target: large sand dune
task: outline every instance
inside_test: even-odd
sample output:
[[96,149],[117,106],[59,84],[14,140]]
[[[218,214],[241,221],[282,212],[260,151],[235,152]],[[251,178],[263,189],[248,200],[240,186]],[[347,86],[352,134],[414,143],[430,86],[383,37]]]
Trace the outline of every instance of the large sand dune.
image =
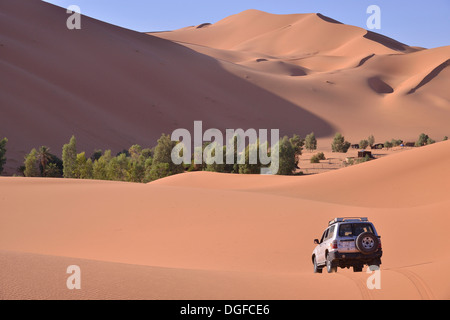
[[[145,185],[113,182],[12,178],[0,178],[1,208],[0,221],[0,298],[44,298],[85,299],[89,298],[242,299],[301,299],[306,298],[371,299],[386,298],[413,299],[450,298],[449,277],[446,271],[450,256],[445,247],[450,203],[445,193],[448,188],[448,167],[445,160],[449,156],[450,142],[444,142],[342,170],[309,177],[271,177],[228,175],[204,173],[183,174]],[[365,285],[368,275],[341,270],[335,275],[316,275],[312,273],[311,253],[314,246],[312,239],[319,237],[327,222],[336,216],[368,216],[375,223],[382,238],[384,253],[382,269],[382,290],[370,291]],[[82,268],[82,290],[74,293],[65,288],[66,268],[74,264]]]
[[[0,299],[348,299],[450,299],[447,240],[450,142],[443,142],[341,170],[314,176],[295,177],[227,175],[202,172],[178,175],[148,184],[35,178],[0,177]],[[194,120],[203,120],[205,128],[279,128],[283,134],[315,132],[323,149],[337,130],[356,142],[372,133],[380,140],[399,138],[412,141],[423,131],[438,140],[448,134],[450,114],[449,67],[450,47],[429,49],[415,48],[366,30],[342,24],[320,14],[274,15],[251,9],[213,24],[204,24],[170,32],[142,34],[83,17],[81,30],[69,31],[66,27],[66,10],[37,0],[0,1],[0,138],[8,136],[7,173],[13,173],[31,148],[47,144],[56,154],[74,133],[80,149],[89,152],[97,148],[119,151],[136,143],[151,147],[160,135],[178,128],[192,129]],[[382,290],[370,291],[365,285],[368,275],[340,269],[338,274],[313,275],[311,259],[314,238],[319,238],[328,221],[337,216],[368,216],[376,225],[383,242]],[[82,272],[82,291],[69,291],[66,287],[68,265],[80,265]]]
[[79,148],[89,153],[98,148],[119,151],[135,143],[152,147],[161,133],[169,133],[178,128],[192,129],[194,120],[203,120],[205,128],[280,128],[282,134],[307,134],[312,131],[327,143],[336,130],[357,141],[373,133],[381,141],[395,137],[410,141],[424,131],[437,139],[449,134],[447,126],[450,115],[450,95],[446,89],[449,77],[448,61],[450,54],[449,46],[428,50],[413,48],[378,34],[336,22],[319,14],[289,15],[275,15],[253,10],[229,17],[215,24],[149,35],[127,30],[86,17],[82,17],[82,29],[70,31],[65,27],[68,15],[64,9],[36,0],[0,1],[0,41],[0,136],[9,138],[6,173],[11,174],[22,164],[23,157],[31,148],[46,145],[59,155],[62,146],[74,133],[78,139]]
[[415,139],[417,135],[414,131],[427,131],[441,139],[447,130],[444,122],[449,119],[450,101],[449,91],[445,89],[448,83],[448,60],[450,56],[450,47],[427,49],[411,47],[379,34],[356,27],[345,25],[319,14],[274,15],[255,10],[249,10],[202,28],[190,27],[178,30],[151,34],[160,38],[169,39],[194,50],[220,60],[230,72],[235,72],[235,68],[229,67],[225,61],[242,67],[247,71],[252,82],[318,115],[356,142],[372,131],[382,141],[397,136],[405,140]]

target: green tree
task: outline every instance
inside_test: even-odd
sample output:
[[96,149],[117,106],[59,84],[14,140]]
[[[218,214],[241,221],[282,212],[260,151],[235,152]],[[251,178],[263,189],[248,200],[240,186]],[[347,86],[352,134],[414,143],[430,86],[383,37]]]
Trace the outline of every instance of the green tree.
[[420,147],[426,145],[427,141],[429,137],[425,134],[423,133],[421,134],[420,134],[419,138],[416,142],[415,146],[418,147]]
[[76,140],[75,136],[72,136],[69,143],[64,145],[63,148],[62,154],[63,166],[63,176],[66,178],[74,178],[74,172],[76,165],[77,155]]
[[375,137],[372,135],[370,135],[367,140],[369,144],[370,148],[371,147],[375,144]]
[[122,153],[117,156],[111,159],[108,164],[107,168],[107,172],[108,180],[119,181],[127,181],[128,177],[128,173],[129,159],[126,154],[127,153]]
[[[257,140],[255,144],[249,144],[245,149],[244,153],[245,163],[239,165],[239,173],[242,174],[260,174],[262,166],[260,162],[259,155],[259,140]],[[256,163],[250,163],[250,160],[251,154],[256,154]]]
[[125,154],[126,157],[130,157],[129,151],[127,149],[123,149],[123,150],[117,153],[116,156],[116,157],[122,155],[120,154]]
[[323,152],[321,152],[311,157],[311,163],[320,163],[321,160],[326,160],[326,158]]
[[226,162],[226,155],[230,152],[233,156],[233,163],[229,163],[224,165],[224,172],[227,173],[231,173],[238,174],[239,172],[239,166],[238,161],[239,157],[238,146],[238,138],[239,137],[235,136],[231,139],[232,143],[233,149],[228,150],[225,146],[224,155],[225,153],[225,164]]
[[[141,152],[139,152],[139,157],[137,153],[132,152],[130,147],[130,153],[131,157],[128,163],[127,178],[128,182],[145,182],[146,165],[147,159],[143,156]],[[151,167],[151,163],[150,161],[150,165]]]
[[170,167],[169,163],[159,163],[157,164],[153,164],[148,172],[146,172],[146,178],[145,178],[148,182],[157,180],[171,175]]
[[317,140],[315,136],[314,132],[306,136],[305,141],[305,148],[311,152],[317,149]]
[[132,160],[138,160],[139,158],[142,154],[142,147],[139,145],[134,145],[130,147],[128,151],[129,155]]
[[443,141],[447,141],[449,139],[448,136],[445,136],[443,140]]
[[55,155],[54,154],[50,154],[50,159],[47,165],[47,167],[45,171],[45,175],[46,177],[50,177],[57,178],[55,177],[61,178],[63,175],[63,164],[62,160]]
[[[214,172],[218,172],[223,173],[228,172],[226,171],[231,169],[230,168],[226,163],[226,146],[223,146],[223,155],[222,164],[215,163],[209,164],[206,165],[206,171]],[[214,148],[211,152],[211,156],[214,157],[215,157],[215,150]]]
[[427,134],[423,133],[421,134],[420,134],[419,138],[414,146],[419,147],[427,145],[434,144],[435,142],[434,140],[430,138]]
[[[178,165],[174,164],[172,160],[172,152],[173,148],[177,145],[177,142],[171,140],[169,135],[162,134],[155,148],[152,166],[157,166],[158,166],[159,172],[160,173],[166,172],[170,175],[178,174],[184,172],[184,167],[182,164]],[[168,164],[168,171],[164,169],[165,170],[160,170],[162,168],[166,168],[166,166],[159,166],[161,164]],[[157,174],[153,176],[158,176]]]
[[94,161],[93,166],[93,178],[97,180],[108,180],[108,165],[112,158],[111,154],[111,150],[106,150],[104,153],[98,160]]
[[52,160],[52,155],[49,148],[45,146],[42,146],[38,149],[37,154],[37,161],[38,159],[41,175],[41,176],[46,177],[48,163]]
[[81,153],[77,154],[76,160],[76,164],[74,169],[73,178],[82,179],[92,179],[93,177],[93,163],[91,158],[87,159],[84,151]]
[[[295,161],[295,168],[299,167],[298,166],[299,158],[302,154],[303,146],[305,146],[305,139],[301,139],[299,135],[294,134],[292,138],[289,139],[289,140],[291,144],[294,149],[294,153],[295,153],[294,157]],[[316,149],[317,147],[317,140],[315,143]],[[314,135],[314,133],[311,134]]]
[[384,145],[385,148],[389,150],[390,149],[394,147],[392,146],[394,146],[392,142],[388,141],[386,141]]
[[[296,156],[301,156],[302,154],[303,146],[305,146],[305,139],[301,139],[299,135],[294,134],[292,138],[289,139],[289,141],[294,149],[294,152]],[[317,141],[316,143],[316,148],[317,146]]]
[[7,159],[5,155],[6,155],[6,145],[8,141],[8,139],[6,138],[2,138],[4,139],[0,140],[0,175],[3,173],[4,167],[5,164]]
[[142,149],[141,154],[145,159],[153,158],[154,152],[154,150],[149,148],[145,148],[147,149]]
[[144,177],[143,182],[146,183],[152,181],[150,178],[150,173],[152,166],[153,162],[153,158],[149,157],[151,158],[146,159],[144,163]]
[[350,142],[346,141],[344,136],[342,134],[338,133],[336,133],[332,145],[332,151],[335,152],[343,153],[347,153],[351,145]]
[[296,151],[298,151],[298,147],[297,150],[286,135],[279,142],[279,166],[278,175],[292,175],[295,171],[297,167],[298,162],[296,159]]
[[363,158],[358,159],[356,164],[358,164],[371,161],[372,160],[369,155],[367,155]]
[[401,145],[403,142],[402,140],[398,139],[392,139],[391,142],[393,147],[397,147]]
[[25,157],[24,165],[25,167],[24,172],[24,176],[27,177],[38,177],[39,175],[38,161],[37,154],[37,150],[33,148],[29,154]]
[[98,149],[95,149],[93,153],[90,158],[92,161],[93,162],[94,162],[99,159],[102,155],[103,154],[102,150]]
[[87,159],[85,166],[84,177],[82,178],[87,179],[93,179],[93,163],[91,159]]
[[361,149],[367,149],[369,145],[369,141],[367,140],[361,140],[359,146]]
[[49,163],[46,168],[45,173],[45,177],[52,178],[61,178],[62,176],[62,171],[58,166],[56,163]]

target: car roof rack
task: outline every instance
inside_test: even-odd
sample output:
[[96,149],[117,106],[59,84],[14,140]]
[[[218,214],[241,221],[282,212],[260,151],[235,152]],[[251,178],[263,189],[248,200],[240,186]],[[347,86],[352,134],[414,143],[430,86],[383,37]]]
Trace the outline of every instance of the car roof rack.
[[339,217],[341,218],[336,218],[330,221],[329,222],[329,226],[330,226],[336,223],[343,222],[367,222],[369,221],[367,217]]

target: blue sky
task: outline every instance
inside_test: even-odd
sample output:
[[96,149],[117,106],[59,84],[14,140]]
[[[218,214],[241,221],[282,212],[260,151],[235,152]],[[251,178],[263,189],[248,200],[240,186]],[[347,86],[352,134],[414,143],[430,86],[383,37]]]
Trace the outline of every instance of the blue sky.
[[373,30],[409,45],[431,48],[441,46],[450,45],[450,0],[307,0],[230,0],[224,1],[212,0],[68,0],[46,0],[49,2],[66,8],[70,5],[79,5],[83,14],[110,23],[141,32],[152,31],[172,30],[192,25],[196,25],[206,22],[214,23],[232,14],[238,13],[247,9],[257,9],[273,13],[285,14],[294,13],[314,13],[319,12],[344,23],[366,28],[366,21],[369,16],[366,12],[369,5],[378,5],[381,9],[381,30]]

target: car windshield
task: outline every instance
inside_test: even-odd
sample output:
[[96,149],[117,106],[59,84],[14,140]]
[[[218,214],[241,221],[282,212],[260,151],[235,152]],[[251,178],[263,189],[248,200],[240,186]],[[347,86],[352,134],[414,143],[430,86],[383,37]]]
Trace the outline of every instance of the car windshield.
[[371,225],[372,224],[362,223],[350,223],[346,224],[341,224],[339,228],[339,236],[342,237],[356,237],[360,235],[362,233],[367,232],[374,233],[373,229]]

